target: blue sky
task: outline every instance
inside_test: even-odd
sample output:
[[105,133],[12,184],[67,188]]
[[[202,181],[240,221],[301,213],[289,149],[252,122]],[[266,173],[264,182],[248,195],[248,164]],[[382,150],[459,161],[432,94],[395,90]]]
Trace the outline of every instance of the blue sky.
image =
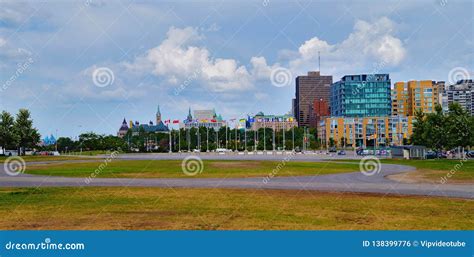
[[84,1],[47,1],[42,3],[10,1],[0,1],[0,109],[15,113],[20,108],[30,108],[37,127],[43,135],[51,133],[74,137],[85,131],[109,134],[115,134],[123,118],[146,122],[153,119],[159,103],[164,119],[185,119],[188,109],[214,108],[227,119],[243,116],[261,111],[270,114],[283,114],[291,110],[291,100],[294,96],[294,77],[318,69],[317,54],[321,52],[321,69],[323,74],[334,76],[334,82],[346,74],[369,73],[389,73],[393,82],[411,80],[448,80],[473,76],[474,23],[473,18],[474,5],[472,1],[432,0],[428,1],[194,1],[173,2],[143,1],[136,2],[88,0]]

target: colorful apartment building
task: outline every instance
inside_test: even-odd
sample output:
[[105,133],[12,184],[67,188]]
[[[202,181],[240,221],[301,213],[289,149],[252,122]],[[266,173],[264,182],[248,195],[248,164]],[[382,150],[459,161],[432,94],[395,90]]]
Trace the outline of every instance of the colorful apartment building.
[[324,118],[320,123],[318,130],[323,145],[329,146],[330,143],[333,139],[335,146],[342,147],[376,147],[396,145],[404,145],[403,141],[411,136],[413,127],[413,117],[400,117],[402,116],[395,117],[356,117],[352,118],[348,117],[332,117]]
[[434,112],[436,104],[441,104],[441,99],[440,95],[444,92],[444,81],[437,82],[429,80],[425,80],[421,81],[417,81],[399,82],[395,83],[392,92],[392,116],[413,116],[417,109],[421,109],[425,113],[430,113]]

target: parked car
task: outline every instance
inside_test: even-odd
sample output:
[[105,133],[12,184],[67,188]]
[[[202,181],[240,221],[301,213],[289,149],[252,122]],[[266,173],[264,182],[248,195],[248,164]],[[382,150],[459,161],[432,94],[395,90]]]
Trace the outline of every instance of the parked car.
[[337,151],[336,147],[329,147],[328,151],[331,152],[337,152]]
[[474,150],[470,150],[472,151],[467,151],[466,156],[470,158],[474,158]]
[[439,156],[438,155],[435,151],[427,151],[425,155],[425,158],[428,159],[435,159]]
[[346,152],[343,150],[342,150],[338,152],[338,155],[346,155]]

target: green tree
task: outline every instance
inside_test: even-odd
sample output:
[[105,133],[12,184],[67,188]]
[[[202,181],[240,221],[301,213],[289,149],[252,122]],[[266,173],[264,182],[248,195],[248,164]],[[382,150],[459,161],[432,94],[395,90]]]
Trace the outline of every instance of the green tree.
[[438,103],[435,107],[435,112],[431,113],[426,116],[426,121],[425,134],[426,146],[435,149],[439,150],[444,149],[447,145],[448,140],[447,139],[447,127],[446,118],[442,111],[442,108]]
[[14,123],[15,125],[14,119],[11,114],[5,111],[4,110],[1,114],[0,119],[0,145],[3,149],[4,150],[8,148],[8,147],[15,146],[17,142],[17,135],[15,134],[14,127]]
[[103,141],[102,144],[104,149],[107,150],[123,150],[127,149],[127,147],[126,143],[123,139],[116,136],[108,135],[110,136],[107,136],[103,137]]
[[26,109],[20,109],[17,115],[16,120],[14,124],[14,131],[17,136],[18,140],[18,151],[19,155],[24,155],[25,151],[25,148],[30,147],[35,147],[40,140],[40,135],[36,128],[33,127],[33,122],[30,116],[30,112]]
[[80,147],[89,150],[102,150],[102,136],[98,135],[93,132],[88,132],[80,135],[79,134],[79,139]]
[[59,151],[71,151],[75,150],[76,146],[77,146],[76,142],[71,139],[67,137],[61,137],[57,139],[58,152]]
[[413,131],[410,140],[413,145],[427,145],[426,138],[426,128],[427,124],[425,115],[421,109],[416,109],[415,112],[415,120],[413,124]]
[[447,146],[450,148],[459,147],[465,147],[469,146],[474,136],[471,123],[472,119],[466,110],[457,103],[454,103],[449,106],[449,113],[446,119],[446,128]]

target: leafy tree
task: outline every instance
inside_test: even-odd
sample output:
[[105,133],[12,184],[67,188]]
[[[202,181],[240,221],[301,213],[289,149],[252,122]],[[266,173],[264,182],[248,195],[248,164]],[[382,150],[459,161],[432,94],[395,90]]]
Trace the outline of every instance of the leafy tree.
[[40,140],[40,135],[36,128],[33,127],[33,122],[30,116],[30,112],[26,109],[20,109],[15,121],[14,128],[15,133],[18,139],[18,153],[22,156],[25,152],[25,147],[35,147]]
[[102,142],[104,150],[123,150],[127,149],[126,143],[123,139],[116,136],[109,135],[104,137]]
[[466,110],[457,103],[454,103],[449,106],[449,112],[447,118],[446,126],[447,146],[450,148],[459,147],[466,147],[470,145],[470,142],[474,136],[471,123],[472,119]]
[[89,132],[79,135],[79,139],[80,147],[89,150],[101,150],[102,148],[102,136],[98,135],[93,132]]
[[426,138],[426,128],[427,124],[426,120],[425,115],[421,109],[416,109],[415,112],[415,120],[413,124],[413,129],[412,134],[410,140],[413,145],[427,145]]
[[1,113],[0,120],[0,145],[4,150],[8,148],[9,147],[16,145],[17,139],[18,139],[16,133],[15,135],[14,127],[15,123],[13,118],[10,113],[4,111]]
[[71,139],[67,137],[61,137],[57,139],[57,144],[59,152],[60,151],[66,151],[66,150],[70,151],[75,150],[77,145],[76,142]]
[[446,134],[447,132],[447,127],[446,118],[442,111],[442,108],[438,103],[435,107],[435,112],[431,113],[426,116],[426,121],[425,134],[426,146],[431,148],[440,150],[445,148],[448,142]]

